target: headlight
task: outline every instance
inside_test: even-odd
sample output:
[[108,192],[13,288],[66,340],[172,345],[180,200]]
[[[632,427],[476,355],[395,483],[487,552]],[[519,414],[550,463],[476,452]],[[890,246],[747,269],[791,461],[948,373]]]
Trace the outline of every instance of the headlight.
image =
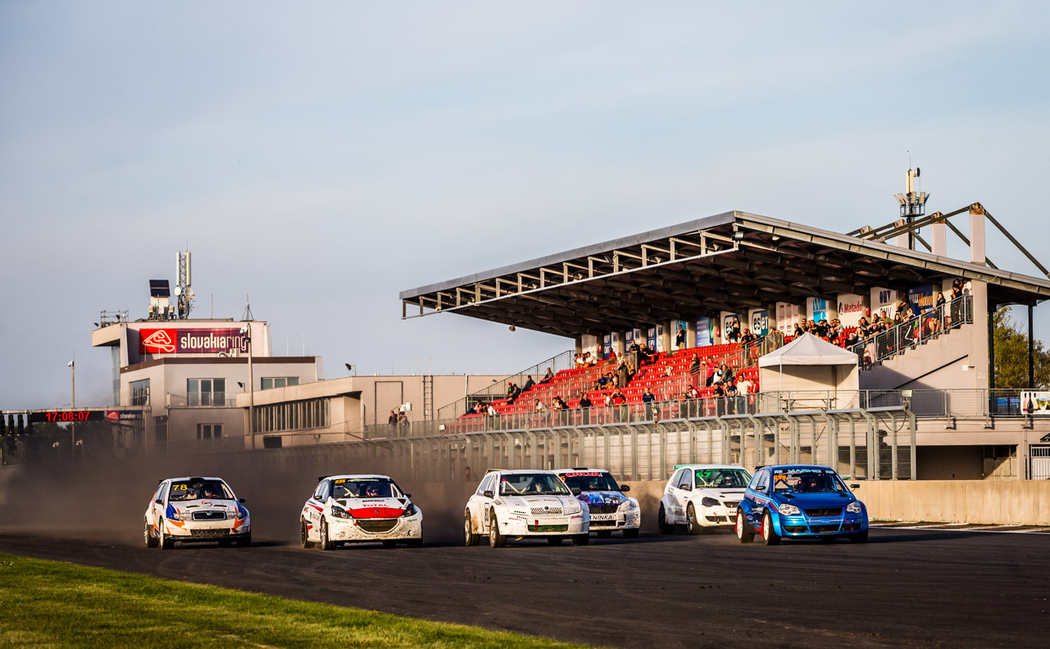
[[181,515],[179,511],[175,509],[171,509],[167,514],[168,514],[167,518],[170,520],[175,520],[177,521],[182,520]]
[[781,504],[778,509],[782,515],[791,516],[799,515],[800,511],[798,507],[790,504]]
[[629,509],[627,510],[636,509],[638,506],[637,501],[630,499],[625,499],[619,506],[620,509]]
[[581,508],[579,502],[574,500],[573,502],[569,504],[563,509],[566,514],[577,514],[581,512]]
[[242,506],[238,504],[237,508],[238,514],[238,518],[243,519],[248,519],[248,511]]
[[417,509],[413,503],[409,502],[401,516],[404,517],[409,517],[414,515],[417,513]]
[[701,500],[701,504],[706,507],[712,507],[717,506],[721,504],[717,499],[709,497],[705,497]]
[[337,505],[333,505],[331,509],[332,516],[336,518],[348,519],[353,517],[345,510],[341,507]]
[[850,513],[862,513],[862,505],[860,501],[853,501],[846,507],[846,511]]

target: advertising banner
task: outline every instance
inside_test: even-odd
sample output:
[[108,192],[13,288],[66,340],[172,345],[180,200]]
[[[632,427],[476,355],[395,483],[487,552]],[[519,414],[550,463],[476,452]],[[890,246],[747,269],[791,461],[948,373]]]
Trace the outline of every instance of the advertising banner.
[[807,319],[813,321],[819,322],[826,319],[829,323],[833,320],[838,318],[837,304],[822,298],[807,298]]
[[908,297],[913,309],[913,315],[930,308],[934,306],[933,288],[932,285],[919,285],[908,290]]
[[765,309],[751,309],[748,314],[748,320],[751,333],[758,337],[763,337],[769,334],[769,311]]
[[870,293],[871,297],[870,308],[871,319],[878,317],[888,317],[892,318],[896,312],[896,305],[898,300],[897,291],[883,288],[873,288]]
[[656,326],[651,326],[647,328],[646,334],[646,338],[647,344],[649,348],[658,351],[662,351],[657,348],[657,344],[658,334]]
[[144,328],[139,330],[140,341],[139,348],[140,353],[159,354],[198,353],[228,353],[234,351],[247,352],[247,342],[243,338],[239,329],[230,328],[222,329],[176,328]]
[[1020,396],[1021,409],[1023,414],[1045,416],[1050,416],[1050,391],[1021,391]]
[[739,336],[742,334],[744,326],[740,314],[728,312],[720,312],[721,334],[721,344],[739,342]]
[[603,335],[602,342],[601,359],[607,359],[612,349],[612,333],[608,332]]
[[865,317],[869,315],[867,296],[851,294],[840,294],[837,299],[838,303],[838,316],[843,327],[848,328],[857,326],[861,317]]
[[707,317],[699,317],[696,321],[696,347],[706,347],[714,344],[713,327],[711,319]]
[[681,334],[681,339],[683,346],[688,346],[688,322],[684,320],[672,320],[671,342],[673,349],[678,350],[678,345],[679,337]]
[[794,325],[799,322],[800,316],[800,310],[798,305],[780,302],[776,302],[776,325],[778,330],[785,335],[793,335],[794,331]]

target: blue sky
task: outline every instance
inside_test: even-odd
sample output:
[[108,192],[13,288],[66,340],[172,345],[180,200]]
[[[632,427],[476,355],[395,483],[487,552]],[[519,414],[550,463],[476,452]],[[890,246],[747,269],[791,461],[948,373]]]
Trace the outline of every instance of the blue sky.
[[[330,378],[348,361],[365,373],[510,373],[569,348],[567,340],[448,315],[401,322],[398,291],[735,208],[839,231],[892,221],[911,153],[933,210],[949,211],[979,200],[1046,262],[1046,151],[1050,149],[1050,11],[1040,3],[946,3],[462,2],[312,2],[290,5],[262,2],[6,2],[0,3],[0,289],[0,408],[36,408],[69,403],[68,359],[78,359],[78,404],[107,404],[110,355],[89,345],[99,310],[129,309],[133,318],[145,316],[148,278],[174,278],[174,253],[188,245],[194,254],[195,316],[240,316],[250,293],[253,313],[273,324],[273,351],[322,355]],[[990,233],[989,256],[1002,268],[1037,273],[1003,238]],[[1050,340],[1050,310],[1037,308],[1037,336]]]

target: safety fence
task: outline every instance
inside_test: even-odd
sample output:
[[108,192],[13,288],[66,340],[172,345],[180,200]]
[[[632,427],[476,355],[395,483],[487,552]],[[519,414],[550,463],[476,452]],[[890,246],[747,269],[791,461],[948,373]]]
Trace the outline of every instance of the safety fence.
[[931,308],[889,329],[848,347],[858,355],[858,362],[861,369],[866,369],[889,358],[913,348],[963,325],[973,323],[973,313],[972,296],[964,295],[942,305]]

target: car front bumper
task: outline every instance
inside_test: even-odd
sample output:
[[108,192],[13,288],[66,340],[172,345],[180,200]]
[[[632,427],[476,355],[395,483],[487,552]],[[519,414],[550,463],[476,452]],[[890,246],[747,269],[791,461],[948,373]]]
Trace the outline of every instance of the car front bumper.
[[500,532],[505,536],[515,537],[577,535],[589,533],[588,525],[581,514],[558,516],[534,516],[528,517],[517,515],[511,515],[499,521]]
[[589,528],[590,532],[609,531],[629,529],[639,529],[641,517],[639,508],[633,510],[619,511],[610,514],[594,513],[590,514]]
[[422,516],[417,516],[388,519],[342,519],[336,518],[328,519],[328,533],[330,541],[339,542],[366,542],[373,541],[422,539]]
[[857,514],[843,517],[812,519],[803,516],[785,516],[781,515],[775,525],[780,536],[793,538],[835,536],[855,534],[865,532],[868,528],[868,522],[866,516]]
[[178,542],[233,540],[244,538],[250,534],[251,530],[250,519],[206,522],[194,521],[182,521],[164,520],[164,534],[171,539]]

